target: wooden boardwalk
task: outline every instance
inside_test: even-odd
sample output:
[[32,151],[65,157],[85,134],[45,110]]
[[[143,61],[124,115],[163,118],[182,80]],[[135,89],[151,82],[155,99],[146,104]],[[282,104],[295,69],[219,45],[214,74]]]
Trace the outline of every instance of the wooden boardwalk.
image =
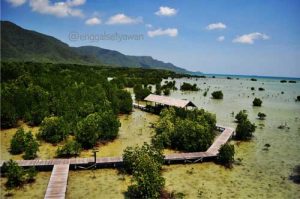
[[69,169],[69,164],[60,164],[58,165],[54,165],[51,175],[46,192],[44,199],[64,199],[65,197],[67,186],[68,177]]

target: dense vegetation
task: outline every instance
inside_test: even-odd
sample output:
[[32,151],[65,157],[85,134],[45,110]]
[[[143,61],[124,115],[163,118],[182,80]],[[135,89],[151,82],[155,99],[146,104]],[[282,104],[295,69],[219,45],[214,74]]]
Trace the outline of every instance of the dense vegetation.
[[185,82],[184,81],[180,88],[180,90],[185,91],[198,91],[199,89],[197,86],[197,84],[193,84],[193,85],[189,83]]
[[258,115],[257,115],[260,120],[264,120],[266,116],[266,114],[265,113],[259,112]]
[[205,151],[212,143],[215,135],[214,131],[216,123],[216,117],[212,114],[204,111],[203,109],[199,110],[189,110],[169,108],[170,109],[164,109],[161,113],[159,122],[155,126],[156,130],[156,134],[153,139],[153,143],[159,147],[163,147],[181,150],[186,151]]
[[135,99],[138,100],[144,100],[144,98],[148,96],[151,92],[149,89],[150,88],[148,88],[144,86],[144,87],[140,84],[138,84],[134,86]]
[[225,165],[226,166],[230,167],[234,161],[234,153],[235,155],[234,145],[231,145],[227,143],[223,145],[222,145],[220,149],[219,148],[219,153],[217,158],[220,163]]
[[58,158],[59,157],[71,157],[75,156],[75,157],[80,155],[81,149],[81,143],[80,145],[77,141],[71,140],[69,141],[67,141],[63,146],[58,148],[56,152]]
[[33,182],[37,173],[33,166],[25,170],[21,167],[14,161],[13,160],[9,160],[9,161],[4,163],[2,167],[1,172],[3,175],[7,177],[6,187],[9,189],[19,187],[27,183]]
[[259,98],[255,98],[253,101],[253,106],[261,106],[262,104],[262,100]]
[[238,125],[237,125],[235,138],[238,140],[248,140],[252,138],[252,135],[256,128],[255,124],[251,123],[248,118],[248,116],[245,110],[243,110],[238,113],[235,118],[237,119]]
[[37,153],[39,150],[39,145],[37,141],[34,137],[30,131],[26,132],[25,132],[23,128],[19,128],[11,140],[10,147],[10,152],[15,155],[16,154],[20,154],[24,152],[24,156],[23,154],[24,159],[34,159],[36,156],[37,158]]
[[120,127],[120,123],[116,115],[115,115],[110,111],[107,111],[103,112],[99,112],[90,114],[85,118],[78,122],[77,127],[77,129],[75,135],[76,140],[85,148],[92,148],[98,142],[96,141],[105,140],[111,140],[117,137],[119,128]]
[[159,198],[160,195],[164,187],[165,181],[161,174],[161,170],[164,159],[161,151],[150,145],[144,142],[144,146],[132,148],[133,147],[127,147],[124,151],[123,158],[125,171],[130,174],[132,174],[132,185],[128,186],[127,195],[130,198]]
[[221,91],[215,91],[211,93],[211,94],[214,100],[215,99],[223,99],[223,92]]

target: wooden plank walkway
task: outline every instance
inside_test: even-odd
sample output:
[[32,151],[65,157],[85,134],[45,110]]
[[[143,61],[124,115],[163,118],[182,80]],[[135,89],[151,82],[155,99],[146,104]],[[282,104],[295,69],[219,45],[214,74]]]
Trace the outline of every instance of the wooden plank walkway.
[[67,186],[68,177],[69,169],[69,164],[60,164],[58,165],[54,165],[51,175],[46,192],[44,199],[64,199],[65,197]]
[[230,128],[224,127],[220,127],[225,129],[224,130],[216,139],[206,152],[214,156],[217,156],[219,152],[220,147],[226,143],[227,143],[229,139],[233,136],[234,130]]

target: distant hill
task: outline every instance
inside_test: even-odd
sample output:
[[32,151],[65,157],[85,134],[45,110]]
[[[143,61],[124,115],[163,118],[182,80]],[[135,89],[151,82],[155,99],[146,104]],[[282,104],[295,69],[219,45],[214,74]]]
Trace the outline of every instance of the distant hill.
[[96,65],[100,64],[105,65],[127,67],[133,67],[154,68],[170,70],[181,73],[188,73],[188,71],[182,68],[176,66],[170,63],[166,63],[155,59],[149,56],[129,56],[113,50],[105,49],[94,46],[71,47],[67,44],[53,37],[33,31],[24,29],[9,21],[1,21],[1,56],[3,61],[29,61],[40,62],[63,63],[90,64]]

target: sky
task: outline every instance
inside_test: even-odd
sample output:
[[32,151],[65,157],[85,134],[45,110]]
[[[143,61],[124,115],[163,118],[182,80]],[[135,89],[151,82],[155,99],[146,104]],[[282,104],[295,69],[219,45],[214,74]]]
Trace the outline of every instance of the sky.
[[199,71],[207,73],[300,77],[300,0],[294,0],[202,0],[158,0],[154,1],[144,0],[16,0],[1,0],[1,20],[8,20],[26,29],[34,30],[55,37],[71,46],[91,45],[119,51],[127,55],[146,55],[165,62],[170,62],[191,71]]

